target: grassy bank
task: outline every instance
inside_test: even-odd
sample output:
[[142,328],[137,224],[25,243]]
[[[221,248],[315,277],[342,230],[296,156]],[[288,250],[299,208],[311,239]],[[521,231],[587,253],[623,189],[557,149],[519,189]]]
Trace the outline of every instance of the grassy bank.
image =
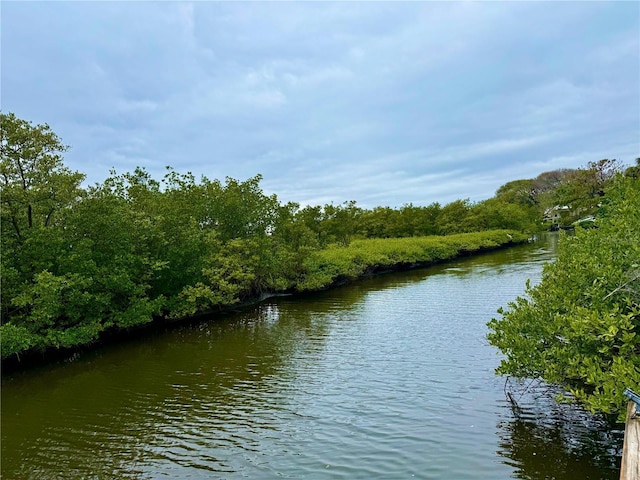
[[304,262],[305,275],[295,288],[299,291],[309,291],[318,290],[345,283],[366,275],[382,271],[421,267],[466,255],[525,242],[527,238],[526,234],[505,230],[493,230],[480,232],[443,236],[356,240],[348,246],[334,246],[312,253]]

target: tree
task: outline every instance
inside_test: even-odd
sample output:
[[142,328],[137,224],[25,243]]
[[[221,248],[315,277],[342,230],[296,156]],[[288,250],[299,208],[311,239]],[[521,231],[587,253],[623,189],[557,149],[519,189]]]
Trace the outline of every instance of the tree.
[[445,235],[467,232],[470,231],[467,220],[472,206],[468,198],[463,200],[456,200],[442,207],[437,220],[437,228],[439,233]]
[[617,160],[604,159],[596,162],[589,162],[586,168],[580,168],[572,171],[565,177],[563,182],[556,188],[553,197],[556,205],[568,205],[574,210],[580,209],[591,214],[595,210],[609,183],[620,169]]
[[54,222],[56,214],[63,208],[75,202],[82,193],[79,184],[85,179],[83,174],[69,170],[62,162],[62,153],[67,150],[67,146],[63,145],[59,137],[46,124],[34,126],[29,122],[19,119],[12,113],[0,115],[1,124],[0,137],[0,185],[2,189],[1,213],[3,222],[7,222],[12,226],[11,233],[19,241],[23,241],[27,230],[36,227],[48,227]]
[[537,203],[534,187],[534,180],[530,179],[523,179],[511,181],[501,186],[496,192],[496,197],[508,203],[514,203],[531,206]]
[[532,188],[533,197],[535,198],[539,216],[541,219],[546,211],[558,205],[563,206],[563,199],[558,198],[557,190],[575,174],[576,169],[562,169],[544,172],[533,179]]
[[636,158],[636,164],[635,166],[631,166],[625,169],[624,174],[629,177],[640,178],[640,158]]
[[362,210],[357,206],[355,201],[344,202],[342,205],[335,206],[331,203],[324,206],[321,224],[321,230],[330,241],[338,243],[342,245],[347,246],[358,229],[358,223]]
[[536,228],[536,221],[538,217],[537,209],[532,205],[526,203],[522,203],[516,199],[511,202],[505,201],[505,196],[496,196],[473,205],[466,221],[470,230],[477,231],[496,229],[512,229],[522,231],[534,231]]
[[261,175],[257,175],[243,182],[227,177],[224,185],[217,180],[211,181],[204,177],[202,181],[202,192],[204,200],[201,222],[204,227],[216,230],[220,238],[224,241],[240,238],[258,237],[267,235],[274,226],[278,213],[279,203],[276,195],[266,196],[260,187]]
[[527,297],[520,297],[499,312],[503,317],[489,321],[489,341],[505,355],[497,370],[500,374],[523,378],[539,378],[550,383],[559,385],[590,410],[623,418],[625,402],[622,393],[626,387],[637,387],[640,383],[640,242],[640,180],[617,175],[601,200],[602,206],[597,229],[586,230],[578,229],[575,236],[565,236],[560,243],[557,259],[545,267],[541,282],[535,286],[527,285]]
[[542,173],[535,178],[532,183],[532,188],[533,194],[539,204],[540,202],[540,197],[549,192],[555,191],[575,170],[573,169],[561,169],[557,170],[549,171]]
[[393,237],[396,231],[395,226],[399,221],[400,212],[389,207],[377,207],[371,210],[364,210],[360,218],[360,228],[359,233],[366,238],[386,238]]
[[49,266],[55,259],[60,241],[60,232],[56,231],[58,218],[85,193],[79,186],[85,176],[77,172],[73,172],[63,165],[62,154],[67,148],[47,124],[34,126],[29,122],[18,118],[12,113],[0,113],[0,220],[2,224],[0,235],[2,246],[1,279],[1,306],[3,322],[6,322],[13,308],[11,300],[23,290],[25,283],[33,283],[35,274]]

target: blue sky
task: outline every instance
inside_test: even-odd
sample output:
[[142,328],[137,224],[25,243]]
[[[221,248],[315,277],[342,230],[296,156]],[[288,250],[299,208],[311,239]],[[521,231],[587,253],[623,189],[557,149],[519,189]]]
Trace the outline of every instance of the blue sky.
[[262,173],[264,191],[286,201],[315,205],[355,200],[363,207],[417,205],[467,198],[476,201],[491,197],[501,184],[559,168],[575,168],[603,158],[616,158],[629,165],[640,155],[640,2],[118,2],[5,2],[1,3],[1,108],[35,123],[48,123],[71,148],[65,157],[68,166],[87,174],[88,184],[105,180],[111,167],[122,173],[141,165],[159,179],[167,166],[221,180],[228,176],[241,180]]

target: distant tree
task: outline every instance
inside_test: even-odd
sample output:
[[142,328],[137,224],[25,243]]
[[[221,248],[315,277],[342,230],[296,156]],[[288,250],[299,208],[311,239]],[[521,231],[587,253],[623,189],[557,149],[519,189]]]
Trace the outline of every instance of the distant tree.
[[360,220],[360,226],[359,233],[366,238],[388,238],[392,236],[390,226],[394,225],[398,222],[396,218],[399,214],[399,212],[389,207],[376,207],[372,209],[363,211]]
[[404,205],[399,212],[401,217],[402,227],[402,236],[406,237],[413,236],[424,236],[433,235],[437,232],[436,227],[437,219],[440,212],[440,206],[436,202],[424,207],[416,206],[412,204]]
[[471,208],[466,221],[470,231],[477,231],[497,229],[510,229],[522,231],[532,231],[536,229],[538,215],[535,206],[520,202],[517,198],[512,202],[506,202],[503,195],[485,200],[474,205]]
[[625,176],[636,178],[640,178],[640,158],[636,158],[636,164],[637,165],[626,168],[624,172]]
[[204,206],[208,227],[216,230],[221,240],[225,241],[233,239],[265,236],[273,227],[277,217],[279,205],[276,195],[266,196],[259,185],[263,176],[257,175],[244,181],[239,181],[227,176],[225,184],[215,180],[211,181],[205,178],[202,182],[205,201]]
[[535,194],[534,183],[535,181],[531,179],[522,179],[508,182],[499,188],[496,192],[496,197],[507,203],[515,203],[525,205],[534,205],[538,202]]
[[557,189],[575,170],[573,169],[561,169],[540,173],[533,181],[532,187],[534,196],[537,197],[547,192]]
[[327,242],[326,233],[322,231],[321,224],[323,217],[323,210],[321,206],[306,206],[296,211],[294,221],[302,224],[315,234],[318,244],[324,246]]
[[554,196],[557,205],[567,205],[575,209],[579,208],[589,210],[593,210],[597,205],[599,197],[603,196],[606,188],[609,182],[620,169],[619,163],[615,160],[604,159],[596,162],[589,162],[586,168],[581,168],[570,172],[561,184],[555,189]]
[[532,189],[532,194],[536,201],[540,217],[542,217],[544,211],[557,205],[563,200],[557,198],[556,191],[576,170],[574,169],[561,169],[541,173],[533,180]]
[[321,228],[325,233],[326,237],[332,241],[346,246],[349,244],[354,235],[358,230],[358,223],[362,210],[357,206],[356,202],[352,200],[339,205],[328,204],[323,207],[323,217],[321,223]]
[[438,233],[444,235],[467,232],[472,230],[468,222],[468,217],[472,206],[468,198],[463,200],[456,200],[442,207],[438,216],[437,225]]

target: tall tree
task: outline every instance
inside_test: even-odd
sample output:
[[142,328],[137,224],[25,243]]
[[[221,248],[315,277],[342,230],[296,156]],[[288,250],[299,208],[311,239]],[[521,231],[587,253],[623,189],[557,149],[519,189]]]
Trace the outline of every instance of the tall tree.
[[80,183],[85,179],[83,174],[72,171],[63,165],[62,154],[67,148],[47,124],[33,126],[30,122],[17,118],[14,113],[0,114],[1,127],[0,132],[0,185],[2,189],[1,213],[3,222],[7,222],[12,226],[11,232],[19,242],[23,241],[27,230],[41,226],[48,227],[54,222],[56,213],[76,200],[81,194]]

